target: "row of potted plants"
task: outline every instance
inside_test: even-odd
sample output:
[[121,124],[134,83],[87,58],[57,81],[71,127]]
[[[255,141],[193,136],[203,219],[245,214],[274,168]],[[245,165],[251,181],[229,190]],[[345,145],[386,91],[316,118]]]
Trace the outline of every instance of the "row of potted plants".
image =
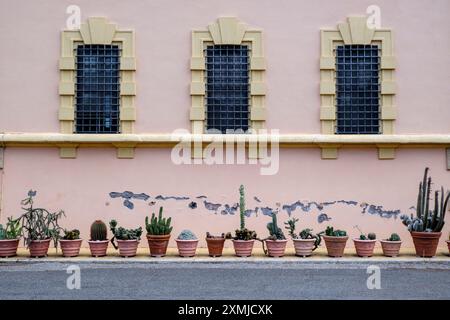
[[[65,215],[63,211],[52,213],[45,209],[34,207],[33,202],[36,191],[29,191],[27,198],[22,201],[24,213],[18,219],[8,218],[5,229],[0,224],[0,257],[7,257],[16,255],[20,237],[23,237],[32,257],[46,256],[52,239],[56,248],[60,244],[63,256],[78,256],[82,242],[79,230],[65,230],[59,226],[59,220]],[[450,192],[445,193],[443,188],[434,193],[434,210],[429,206],[432,182],[426,167],[423,180],[419,185],[416,216],[401,216],[402,223],[406,225],[412,236],[417,255],[423,257],[431,257],[435,255],[441,233],[450,196]],[[256,232],[246,228],[245,219],[245,187],[241,185],[239,191],[240,227],[235,230],[234,237],[230,233],[214,236],[207,232],[206,237],[209,253],[213,257],[221,256],[226,238],[232,240],[236,255],[242,257],[251,256],[255,241],[262,241],[264,253],[272,257],[282,257],[285,252],[287,240],[282,230],[278,225],[277,214],[272,214],[272,221],[266,225],[270,235],[263,239],[258,238]],[[139,242],[143,232],[142,228],[128,229],[118,226],[116,220],[110,220],[109,227],[114,237],[107,239],[107,225],[98,219],[91,225],[89,245],[92,256],[99,257],[106,255],[109,241],[118,250],[121,256],[128,257],[136,255]],[[324,238],[329,257],[342,257],[348,238],[346,231],[327,227],[325,231],[315,234],[307,228],[296,234],[296,224],[299,219],[292,218],[284,223],[294,244],[296,255],[304,257],[310,256]],[[172,231],[171,218],[163,218],[163,207],[160,207],[159,214],[145,218],[145,226],[151,257],[161,257],[165,255]],[[189,230],[183,230],[176,240],[180,256],[189,257],[195,255],[199,239]],[[376,239],[375,233],[365,234],[356,226],[360,232],[360,237],[353,240],[358,256],[369,257],[373,255]],[[398,256],[402,241],[394,232],[388,239],[380,241],[385,256]],[[447,242],[450,252],[450,237]]]

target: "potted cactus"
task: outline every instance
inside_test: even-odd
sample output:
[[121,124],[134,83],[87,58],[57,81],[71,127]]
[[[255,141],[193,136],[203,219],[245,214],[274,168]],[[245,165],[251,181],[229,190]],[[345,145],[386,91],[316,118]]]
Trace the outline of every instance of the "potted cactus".
[[296,225],[298,219],[294,218],[290,218],[285,224],[285,228],[289,230],[289,233],[293,241],[295,250],[295,255],[303,257],[311,256],[313,251],[320,245],[321,239],[320,235],[314,234],[311,232],[314,230],[307,228],[302,230],[298,235],[295,233]]
[[92,224],[90,228],[90,239],[88,242],[90,249],[91,255],[94,257],[101,257],[106,256],[109,241],[107,238],[107,226],[103,221],[99,220],[95,220]]
[[206,234],[206,239],[209,255],[212,257],[218,257],[222,256],[223,249],[224,245],[226,239],[231,237],[231,234],[229,233],[228,232],[226,236],[223,232],[220,236],[216,236],[212,235],[208,232]]
[[21,232],[20,219],[13,219],[13,217],[8,217],[5,229],[0,223],[0,257],[9,257],[16,256]]
[[240,211],[240,229],[235,230],[235,237],[232,238],[234,248],[236,256],[241,257],[246,257],[251,256],[254,243],[255,239],[257,239],[257,235],[255,231],[248,230],[245,226],[245,190],[242,184],[239,189],[240,195],[240,201],[239,205]]
[[[117,220],[111,220],[109,224],[113,237],[111,240],[111,242],[115,249],[119,249],[119,255],[123,257],[132,257],[136,255],[137,249],[142,232],[142,227],[135,229],[126,229],[122,227],[117,227]],[[116,246],[115,240],[118,242]]]
[[374,233],[369,233],[366,235],[362,232],[361,231],[358,226],[354,226],[359,230],[360,234],[359,238],[354,238],[353,241],[355,246],[356,252],[357,255],[361,257],[369,257],[373,256],[373,253],[376,241],[376,234]]
[[177,245],[180,257],[191,257],[195,256],[196,250],[198,244],[198,240],[196,236],[192,231],[188,230],[183,230],[179,235],[176,240]]
[[399,253],[402,242],[398,234],[393,232],[389,238],[384,240],[380,240],[383,252],[384,255],[390,257],[395,257],[399,255]]
[[324,239],[328,254],[328,256],[333,257],[341,257],[344,255],[344,251],[348,237],[346,231],[340,230],[334,230],[334,227],[327,226],[326,230],[320,233]]
[[80,231],[76,229],[72,229],[74,230],[64,230],[64,236],[59,240],[62,251],[62,255],[65,257],[75,257],[79,255],[82,239],[80,239]]
[[417,256],[424,257],[431,257],[435,256],[440,237],[441,237],[441,231],[444,225],[444,221],[449,199],[450,199],[450,191],[445,192],[442,186],[440,191],[436,190],[434,194],[434,210],[431,210],[430,201],[432,179],[428,175],[429,168],[425,168],[423,180],[419,185],[419,190],[417,200],[416,213],[416,217],[404,215],[401,216],[402,223],[407,226],[408,230],[412,236]]
[[268,256],[273,257],[280,257],[284,256],[287,241],[283,232],[278,226],[277,221],[277,214],[272,213],[272,221],[266,225],[270,235],[265,241],[267,248],[267,252]]
[[51,239],[53,242],[56,249],[57,247],[62,229],[59,225],[59,220],[65,215],[63,210],[52,213],[45,209],[41,208],[35,208],[33,200],[37,193],[36,191],[30,190],[27,198],[21,201],[22,205],[28,207],[21,207],[25,212],[20,216],[22,234],[24,241],[30,252],[30,257],[43,257],[47,255]]
[[153,212],[149,223],[148,217],[145,218],[145,224],[147,232],[147,238],[150,250],[150,255],[154,257],[161,257],[166,255],[168,243],[171,235],[170,234],[173,227],[170,226],[171,222],[171,217],[167,218],[163,218],[163,207],[160,207],[158,216],[157,218]]

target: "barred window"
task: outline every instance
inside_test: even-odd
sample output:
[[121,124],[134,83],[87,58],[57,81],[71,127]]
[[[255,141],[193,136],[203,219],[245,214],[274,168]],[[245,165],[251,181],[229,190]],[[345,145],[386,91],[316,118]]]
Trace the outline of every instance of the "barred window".
[[380,133],[380,81],[379,76],[380,64],[379,49],[377,45],[341,45],[336,48],[336,92],[337,120],[336,133],[341,134],[376,134]]
[[120,49],[118,45],[79,45],[76,49],[76,104],[75,119],[76,123],[75,127],[76,133],[119,133],[120,128],[119,121],[120,120],[119,113],[120,89],[119,79]]
[[213,129],[225,133],[229,130],[240,130],[247,131],[249,127],[249,48],[245,45],[212,45],[206,47],[205,51],[206,63],[205,81],[206,85],[206,126],[207,131]]

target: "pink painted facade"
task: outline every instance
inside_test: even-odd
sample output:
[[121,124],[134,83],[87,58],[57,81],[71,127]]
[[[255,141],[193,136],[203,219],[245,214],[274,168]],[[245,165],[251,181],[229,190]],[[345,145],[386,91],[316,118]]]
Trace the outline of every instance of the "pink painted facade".
[[[64,209],[67,216],[62,225],[67,228],[78,228],[86,240],[91,221],[100,218],[107,222],[114,217],[124,227],[143,226],[145,217],[162,206],[174,222],[173,238],[183,229],[191,229],[201,240],[199,245],[205,247],[204,232],[219,233],[235,230],[239,222],[238,214],[226,214],[226,204],[233,206],[239,199],[238,189],[240,184],[246,185],[248,209],[260,208],[246,222],[262,236],[268,234],[265,225],[270,219],[261,208],[279,209],[281,221],[287,220],[291,207],[291,215],[299,218],[299,228],[311,227],[319,232],[328,225],[347,230],[351,237],[359,234],[353,225],[384,238],[397,231],[409,248],[413,244],[399,218],[400,214],[413,212],[410,207],[415,206],[418,183],[426,166],[430,167],[435,187],[442,185],[450,189],[450,173],[447,169],[445,148],[400,148],[394,160],[378,160],[376,147],[341,149],[337,160],[321,160],[320,148],[281,148],[279,173],[271,176],[260,176],[260,165],[175,165],[170,161],[171,148],[136,148],[134,159],[117,159],[115,148],[79,148],[77,159],[60,159],[57,148],[27,148],[5,147],[4,152],[4,168],[0,170],[0,223],[21,212],[20,201],[30,189],[38,190],[36,203],[51,210]],[[235,16],[249,25],[263,30],[266,62],[266,86],[267,129],[279,129],[281,133],[320,134],[319,87],[320,27],[334,27],[351,14],[364,14],[371,1],[230,0],[226,1],[191,0],[147,1],[50,1],[0,0],[0,41],[2,48],[0,63],[0,132],[58,133],[60,32],[65,28],[67,5],[80,5],[83,23],[90,16],[104,16],[124,29],[135,29],[137,66],[136,133],[169,133],[180,128],[189,130],[191,30],[202,29],[222,16]],[[394,30],[394,49],[397,62],[396,79],[397,134],[431,134],[450,135],[450,36],[449,2],[445,0],[408,0],[398,1],[379,0],[375,2],[381,9],[382,26]],[[124,198],[110,198],[110,192],[147,193],[149,200],[133,199],[134,209],[123,206]],[[444,247],[450,231],[450,223],[446,223],[440,245]],[[211,210],[209,203],[220,205],[217,210]],[[197,204],[196,210],[187,206],[192,202]],[[158,195],[177,198],[155,199]],[[320,223],[318,217],[332,219]],[[177,246],[172,238],[170,246]]]

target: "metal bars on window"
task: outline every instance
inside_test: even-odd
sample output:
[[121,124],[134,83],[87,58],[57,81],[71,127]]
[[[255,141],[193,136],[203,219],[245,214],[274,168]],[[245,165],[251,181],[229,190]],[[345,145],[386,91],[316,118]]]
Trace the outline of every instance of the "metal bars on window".
[[118,45],[80,45],[76,47],[76,106],[75,117],[76,125],[75,127],[76,133],[119,133],[120,127],[119,107],[120,95],[120,49]]
[[205,81],[206,87],[206,94],[205,98],[206,110],[206,126],[207,132],[216,131],[223,133],[239,130],[247,131],[249,127],[249,48],[245,45],[212,45],[206,47],[205,51],[206,63]]
[[336,133],[341,134],[376,134],[380,133],[380,64],[379,49],[377,45],[341,45],[336,47],[336,92],[337,120]]

